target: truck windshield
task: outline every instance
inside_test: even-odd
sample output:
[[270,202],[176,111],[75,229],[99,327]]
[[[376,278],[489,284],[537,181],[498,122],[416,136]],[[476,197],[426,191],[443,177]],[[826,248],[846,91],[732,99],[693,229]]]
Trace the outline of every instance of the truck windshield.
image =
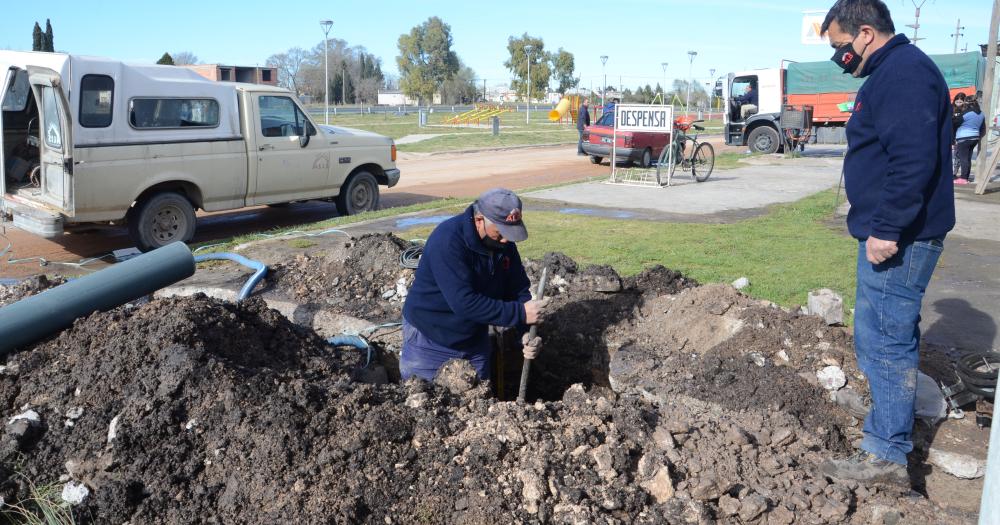
[[277,96],[260,96],[259,103],[262,135],[266,137],[278,137],[299,136],[303,135],[303,126],[307,119],[290,98]]
[[28,79],[27,71],[19,69],[15,71],[15,75],[13,80],[8,87],[2,101],[2,111],[10,111],[19,112],[24,110],[27,104],[29,94],[31,90]]

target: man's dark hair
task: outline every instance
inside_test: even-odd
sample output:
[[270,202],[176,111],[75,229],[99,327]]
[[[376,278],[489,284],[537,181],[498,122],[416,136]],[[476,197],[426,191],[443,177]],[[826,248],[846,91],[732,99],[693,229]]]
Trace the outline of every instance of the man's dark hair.
[[859,35],[861,25],[871,25],[877,32],[890,35],[895,34],[895,28],[888,8],[882,0],[838,0],[827,14],[821,28],[821,34],[826,34],[829,30],[831,23],[836,20],[842,31],[854,36]]

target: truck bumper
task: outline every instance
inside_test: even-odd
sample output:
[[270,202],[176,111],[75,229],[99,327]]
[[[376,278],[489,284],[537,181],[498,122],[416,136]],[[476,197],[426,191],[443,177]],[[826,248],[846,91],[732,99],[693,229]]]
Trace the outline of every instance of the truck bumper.
[[385,170],[385,174],[387,181],[387,187],[391,188],[397,184],[399,180],[401,173],[399,169],[391,169]]
[[44,210],[18,202],[9,198],[3,198],[0,202],[0,213],[12,218],[13,226],[29,233],[45,238],[52,238],[61,236],[63,232],[64,219],[61,214]]
[[[609,145],[590,144],[585,142],[583,145],[584,152],[588,155],[606,158],[611,157],[612,147]],[[619,147],[615,149],[615,156],[617,161],[637,160],[636,155],[641,154],[641,150],[637,150],[630,148]]]

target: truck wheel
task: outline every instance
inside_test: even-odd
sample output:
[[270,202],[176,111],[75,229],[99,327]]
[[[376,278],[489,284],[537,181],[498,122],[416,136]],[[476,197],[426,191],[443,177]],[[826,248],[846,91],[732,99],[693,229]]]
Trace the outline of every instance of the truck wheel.
[[377,209],[379,202],[379,189],[375,177],[366,171],[359,171],[347,179],[335,201],[338,212],[342,215],[352,215]]
[[139,249],[144,252],[156,249],[174,242],[188,242],[193,238],[196,227],[196,220],[194,208],[188,199],[176,192],[165,192],[152,195],[143,199],[130,211],[127,222],[130,237]]
[[652,152],[650,148],[646,148],[643,152],[640,160],[638,164],[639,168],[649,168],[652,164]]
[[778,132],[774,129],[768,126],[762,126],[753,130],[748,137],[748,141],[749,149],[756,153],[772,154],[778,152],[780,146],[780,142]]
[[598,156],[594,155],[591,155],[590,158],[592,164],[601,164],[603,157]]

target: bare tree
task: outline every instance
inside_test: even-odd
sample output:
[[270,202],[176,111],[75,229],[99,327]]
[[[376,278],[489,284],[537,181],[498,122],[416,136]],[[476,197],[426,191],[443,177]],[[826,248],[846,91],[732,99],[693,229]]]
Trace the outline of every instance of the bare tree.
[[180,52],[172,53],[171,56],[173,58],[174,64],[178,66],[189,65],[195,65],[200,63],[198,57],[193,53],[189,51],[182,51]]
[[302,73],[304,67],[308,66],[310,61],[310,55],[303,49],[298,47],[294,47],[283,53],[275,54],[268,58],[266,62],[268,66],[276,68],[278,72],[279,84],[284,87],[288,88],[296,94],[301,94],[300,89],[303,83]]

